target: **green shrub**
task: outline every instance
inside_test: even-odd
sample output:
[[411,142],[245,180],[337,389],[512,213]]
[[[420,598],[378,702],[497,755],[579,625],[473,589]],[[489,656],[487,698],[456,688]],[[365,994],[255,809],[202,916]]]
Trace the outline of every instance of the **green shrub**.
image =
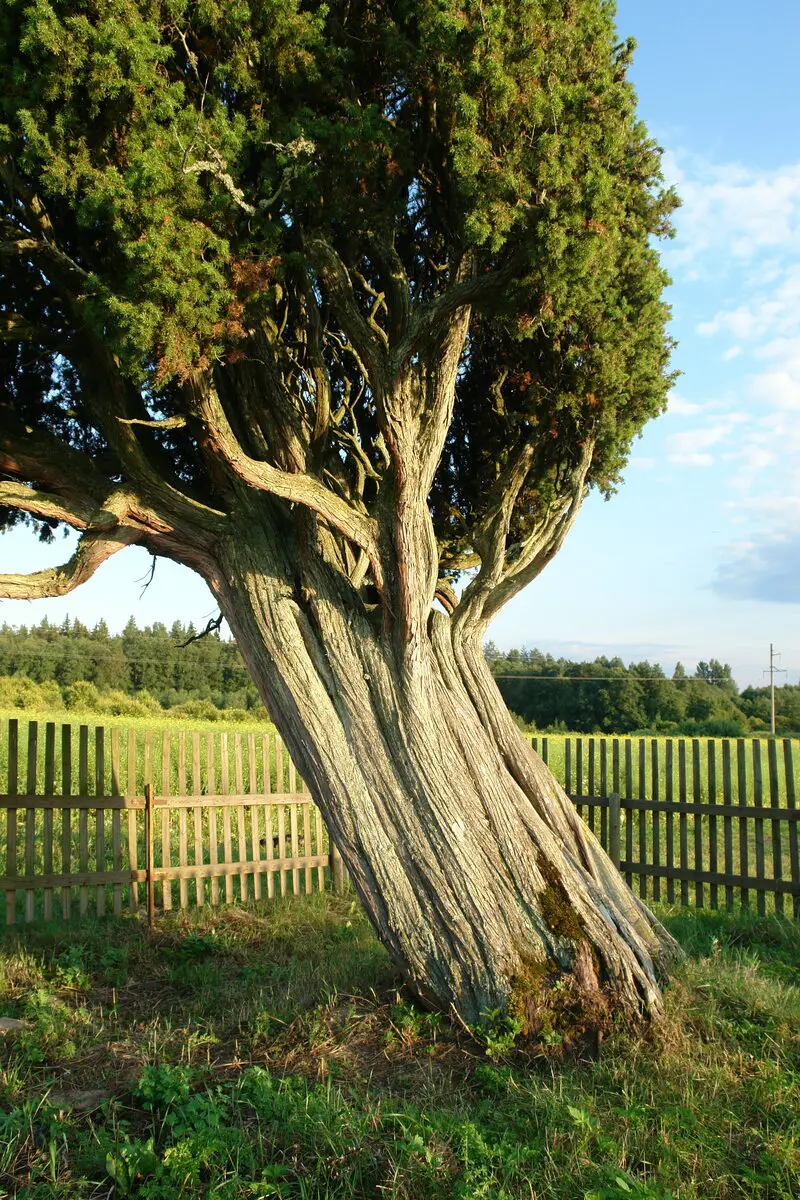
[[191,700],[171,707],[168,711],[170,715],[188,717],[194,719],[208,721],[217,721],[220,717],[220,711],[209,700]]
[[80,680],[68,686],[64,692],[64,700],[67,708],[73,711],[88,711],[95,712],[99,710],[100,704],[100,693],[94,684],[84,680]]
[[33,710],[61,710],[65,706],[58,683],[54,680],[38,683],[25,676],[0,676],[0,708],[15,708]]

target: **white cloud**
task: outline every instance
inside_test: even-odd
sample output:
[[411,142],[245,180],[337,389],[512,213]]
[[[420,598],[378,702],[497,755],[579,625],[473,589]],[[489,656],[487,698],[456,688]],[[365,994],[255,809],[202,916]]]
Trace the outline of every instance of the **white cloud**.
[[688,400],[673,391],[669,393],[667,415],[682,416],[687,416],[694,415],[701,411],[702,405]]
[[707,453],[708,449],[725,441],[737,427],[749,420],[748,413],[730,412],[715,424],[671,435],[667,440],[668,460],[677,465],[703,467],[713,465],[714,457]]
[[680,453],[673,453],[668,455],[669,461],[677,465],[689,467],[709,467],[714,465],[714,457],[709,454],[684,451]]
[[716,164],[680,150],[665,154],[664,165],[667,178],[676,184],[683,206],[674,216],[678,235],[673,249],[668,250],[665,256],[672,269],[690,264],[701,270],[698,261],[710,251],[715,251],[717,273],[727,261],[744,264],[777,247],[800,246],[800,164],[791,164],[769,172],[758,173],[740,164]]
[[730,361],[739,356],[742,352],[742,347],[737,345],[736,345],[727,349],[723,355],[723,361]]

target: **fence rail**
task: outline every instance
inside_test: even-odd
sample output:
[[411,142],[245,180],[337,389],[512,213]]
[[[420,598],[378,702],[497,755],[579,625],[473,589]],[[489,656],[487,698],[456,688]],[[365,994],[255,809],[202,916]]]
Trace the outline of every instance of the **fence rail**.
[[798,849],[797,777],[800,770],[800,742],[796,739],[749,739],[587,738],[565,736],[533,738],[532,743],[570,795],[578,811],[641,898],[699,907],[755,903],[760,914],[770,910],[800,918],[800,856]]
[[[0,787],[5,773],[7,790],[0,795],[0,908],[7,925],[43,918],[149,910],[243,901],[343,885],[343,866],[321,818],[277,735],[182,732],[45,724],[12,720],[0,723]],[[800,764],[800,742],[791,739],[709,740],[550,737],[532,740],[610,856],[642,898],[696,906],[742,903],[800,918],[797,781]]]
[[341,858],[329,839],[321,817],[277,735],[208,734],[112,728],[62,725],[59,732],[54,723],[27,722],[26,736],[20,737],[19,721],[11,719],[4,732],[7,791],[0,796],[0,882],[6,924],[78,915],[164,910],[192,905],[228,903],[324,889],[329,879],[340,890],[344,875]]

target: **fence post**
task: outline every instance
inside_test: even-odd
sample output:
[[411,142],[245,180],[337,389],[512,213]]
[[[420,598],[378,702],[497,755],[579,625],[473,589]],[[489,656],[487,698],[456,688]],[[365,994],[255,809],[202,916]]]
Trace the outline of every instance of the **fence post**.
[[340,853],[331,837],[330,842],[330,863],[331,877],[333,889],[336,894],[342,894],[344,891],[344,864]]
[[155,910],[154,897],[154,880],[153,876],[154,866],[153,817],[153,791],[152,784],[146,783],[144,788],[145,798],[145,842],[146,864],[146,882],[148,925],[151,931],[154,927],[154,914]]
[[621,821],[620,796],[618,792],[611,792],[609,796],[609,856],[615,867],[620,868],[620,825]]

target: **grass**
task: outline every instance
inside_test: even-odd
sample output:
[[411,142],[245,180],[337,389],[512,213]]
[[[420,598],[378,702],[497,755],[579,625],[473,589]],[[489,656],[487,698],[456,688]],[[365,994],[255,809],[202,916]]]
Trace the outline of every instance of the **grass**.
[[25,928],[0,937],[0,1013],[23,1021],[22,1030],[1,1036],[0,1195],[71,1200],[107,1197],[391,1197],[400,1200],[689,1200],[789,1200],[800,1195],[800,928],[775,917],[660,911],[689,954],[666,993],[667,1015],[663,1027],[637,1038],[618,1028],[596,1057],[565,1056],[558,1045],[517,1047],[499,1026],[478,1040],[412,1005],[356,902],[324,894],[274,904],[167,915],[151,935],[135,918]]

